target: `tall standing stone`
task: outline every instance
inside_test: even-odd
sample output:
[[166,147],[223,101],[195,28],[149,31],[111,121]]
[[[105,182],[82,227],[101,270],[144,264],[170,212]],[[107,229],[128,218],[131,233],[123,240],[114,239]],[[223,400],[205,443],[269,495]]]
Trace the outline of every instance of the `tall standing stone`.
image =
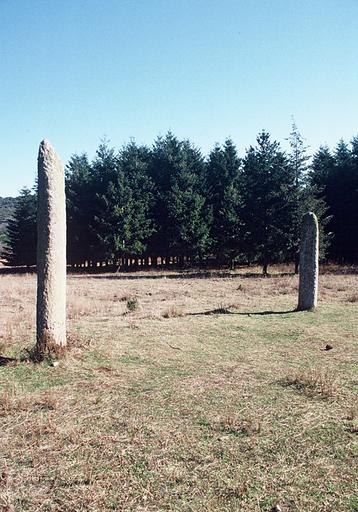
[[313,212],[308,212],[303,219],[301,240],[300,253],[299,278],[299,289],[298,310],[311,310],[315,309],[317,305],[318,283],[319,259],[319,234],[318,221],[316,216]]
[[37,262],[37,342],[35,351],[37,359],[42,360],[45,356],[53,354],[57,355],[61,353],[66,345],[66,220],[65,197],[64,168],[58,156],[48,141],[44,139],[40,144],[38,156],[38,215],[37,219],[38,229]]

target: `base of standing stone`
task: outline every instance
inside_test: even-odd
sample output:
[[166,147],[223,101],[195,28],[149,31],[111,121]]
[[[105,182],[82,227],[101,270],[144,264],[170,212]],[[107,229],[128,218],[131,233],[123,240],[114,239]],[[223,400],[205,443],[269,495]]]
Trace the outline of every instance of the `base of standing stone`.
[[61,345],[56,342],[53,336],[50,332],[44,332],[42,334],[41,339],[37,339],[37,342],[32,352],[31,357],[34,362],[39,362],[43,361],[47,359],[59,359],[65,356],[66,350],[66,345]]
[[308,308],[309,307],[306,307],[298,305],[296,309],[296,311],[301,311],[314,312],[317,308],[317,306],[313,306]]

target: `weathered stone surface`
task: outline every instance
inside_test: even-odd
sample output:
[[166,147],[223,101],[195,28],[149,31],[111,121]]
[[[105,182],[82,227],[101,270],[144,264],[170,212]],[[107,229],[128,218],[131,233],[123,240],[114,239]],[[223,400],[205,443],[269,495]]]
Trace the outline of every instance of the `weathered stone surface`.
[[313,212],[308,212],[303,219],[301,240],[300,253],[299,280],[299,289],[298,310],[311,310],[315,309],[317,305],[318,283],[319,261],[319,236],[318,221],[316,216]]
[[38,158],[38,218],[37,275],[38,280],[37,287],[37,339],[36,352],[41,356],[58,351],[66,345],[66,220],[65,199],[64,168],[58,156],[48,141],[44,140],[40,143]]

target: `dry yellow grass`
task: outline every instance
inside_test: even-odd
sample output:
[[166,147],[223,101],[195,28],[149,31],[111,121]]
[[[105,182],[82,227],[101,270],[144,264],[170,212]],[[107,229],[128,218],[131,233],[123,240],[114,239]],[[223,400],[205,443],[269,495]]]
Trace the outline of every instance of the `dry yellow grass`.
[[[298,277],[278,274],[270,278],[245,277],[241,269],[230,275],[201,278],[168,272],[155,274],[68,276],[68,316],[70,351],[57,367],[25,363],[0,368],[0,510],[9,511],[234,511],[269,511],[275,502],[285,511],[358,511],[358,503],[354,494],[354,438],[357,432],[354,399],[358,321],[357,303],[351,300],[358,288],[358,275],[321,274],[319,307],[316,313],[295,313]],[[0,276],[0,354],[17,357],[34,343],[35,302],[35,275]],[[131,312],[126,303],[135,299],[137,305]]]

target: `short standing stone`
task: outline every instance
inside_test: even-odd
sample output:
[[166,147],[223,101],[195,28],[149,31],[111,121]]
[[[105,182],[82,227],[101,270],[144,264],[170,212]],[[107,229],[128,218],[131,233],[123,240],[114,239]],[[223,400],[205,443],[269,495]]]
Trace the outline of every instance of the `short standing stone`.
[[58,156],[48,141],[44,140],[40,143],[38,158],[38,215],[37,220],[38,228],[37,265],[38,282],[37,287],[37,337],[36,354],[39,359],[52,353],[59,353],[66,344],[66,220],[64,174],[64,168]]
[[319,260],[319,236],[318,221],[316,216],[313,212],[308,212],[303,219],[300,252],[299,281],[299,289],[298,310],[311,310],[315,309],[317,305]]

